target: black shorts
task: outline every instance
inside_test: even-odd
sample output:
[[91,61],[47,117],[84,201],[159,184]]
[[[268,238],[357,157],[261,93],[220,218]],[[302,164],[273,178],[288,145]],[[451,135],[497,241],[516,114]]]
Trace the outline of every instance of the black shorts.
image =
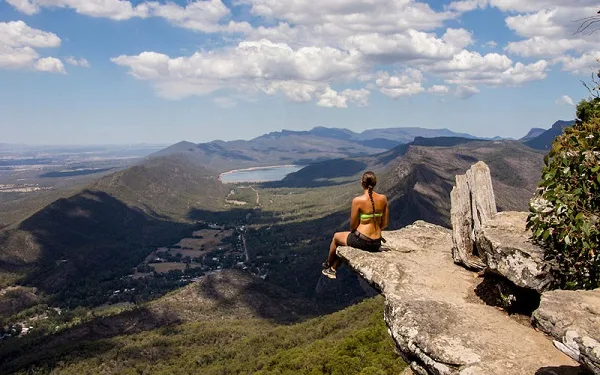
[[358,231],[350,232],[347,238],[347,245],[352,247],[371,252],[378,252],[381,246],[382,240],[381,238],[377,239],[371,239],[366,236],[362,235]]

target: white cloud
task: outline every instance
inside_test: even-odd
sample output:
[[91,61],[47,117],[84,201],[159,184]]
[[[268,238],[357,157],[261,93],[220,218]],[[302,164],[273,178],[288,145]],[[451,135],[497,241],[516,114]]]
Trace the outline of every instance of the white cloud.
[[61,60],[53,57],[45,57],[47,58],[42,58],[36,61],[34,65],[34,68],[39,71],[45,72],[58,73],[66,74],[65,70],[64,65]]
[[51,48],[60,46],[61,42],[60,38],[55,34],[32,28],[22,21],[14,21],[10,22],[0,22],[0,68],[21,69],[32,69],[49,72],[60,73],[65,73],[64,66],[60,60],[51,57],[41,58],[35,48]]
[[477,87],[473,86],[466,85],[464,86],[459,86],[455,91],[455,95],[460,98],[462,99],[466,99],[480,92],[480,91]]
[[55,34],[32,28],[22,21],[15,21],[11,22],[5,23],[0,22],[0,44],[13,47],[27,46],[37,48],[47,48],[60,46],[61,42],[60,38]]
[[431,30],[441,26],[444,21],[458,16],[448,11],[436,12],[427,4],[410,0],[395,1],[383,0],[346,0],[324,1],[317,4],[312,0],[296,0],[292,1],[272,0],[239,0],[240,3],[250,5],[252,13],[270,20],[282,20],[293,25],[301,25],[318,26],[325,34],[333,32],[346,36],[358,33],[395,33],[414,28],[422,30]]
[[434,94],[444,94],[449,93],[450,90],[447,86],[443,85],[433,85],[427,89],[427,92]]
[[33,14],[39,12],[42,7],[48,7],[69,8],[73,9],[78,13],[94,17],[110,18],[116,20],[124,20],[136,17],[148,17],[148,8],[145,2],[134,7],[129,1],[117,0],[88,0],[84,1],[78,0],[5,0],[18,10],[27,14]]
[[282,93],[288,100],[296,102],[306,102],[318,99],[318,105],[334,107],[346,107],[348,102],[365,106],[369,90],[345,90],[339,93],[330,88],[329,82],[348,82],[361,70],[361,59],[357,53],[332,48],[304,47],[294,49],[285,44],[263,40],[242,43],[235,47],[214,52],[198,52],[189,57],[172,58],[166,55],[152,52],[145,52],[135,56],[121,56],[111,59],[117,64],[129,68],[131,75],[138,79],[151,82],[162,97],[174,99],[192,95],[203,95],[223,89],[235,90],[245,92],[261,92],[271,95]]
[[488,1],[486,0],[461,0],[457,1],[452,1],[447,7],[447,8],[454,11],[463,12],[467,12],[472,11],[479,8],[486,8]]
[[441,60],[450,58],[471,42],[470,34],[466,30],[458,29],[449,29],[441,39],[432,34],[421,32],[414,30],[409,30],[403,34],[386,35],[380,34],[360,34],[347,38],[345,46],[350,49],[355,49],[369,58],[379,63],[394,63],[405,62],[422,59],[433,60]]
[[348,102],[354,102],[359,106],[363,106],[367,105],[370,92],[365,89],[355,90],[347,89],[339,93],[327,86],[324,91],[318,94],[318,99],[317,106],[335,108],[348,108]]
[[386,72],[379,72],[376,80],[376,84],[384,95],[388,96],[395,99],[404,96],[412,96],[423,92],[426,90],[422,87],[423,75],[421,71],[414,69],[408,69],[400,75],[392,76]]
[[575,74],[582,75],[588,75],[594,73],[598,71],[600,67],[600,51],[595,51],[593,52],[587,52],[581,55],[580,57],[564,56],[557,58],[556,61],[562,63],[563,70],[571,72]]
[[570,71],[575,74],[580,74],[581,66],[576,62],[586,60],[588,55],[600,51],[600,39],[595,35],[590,33],[593,27],[585,32],[577,32],[582,23],[582,19],[593,16],[597,16],[598,4],[597,0],[580,0],[568,2],[560,0],[489,0],[491,5],[512,13],[516,12],[520,13],[506,17],[506,23],[509,28],[524,39],[508,43],[504,50],[509,53],[527,57],[540,57],[547,58],[559,63],[563,63],[563,70]]
[[[225,90],[254,95],[258,93],[279,94],[294,102],[316,102],[322,106],[343,107],[351,103],[362,105],[360,100],[351,100],[355,95],[368,99],[368,95],[345,91],[338,92],[331,88],[360,82],[393,98],[425,92],[439,94],[450,91],[445,84],[425,89],[422,84],[424,74],[442,78],[446,84],[469,87],[486,86],[513,86],[545,78],[548,64],[545,60],[527,64],[516,62],[503,54],[481,54],[469,50],[475,42],[472,32],[463,28],[447,28],[442,33],[445,21],[456,19],[465,12],[490,6],[522,13],[523,3],[510,0],[463,0],[451,2],[443,11],[435,10],[425,3],[414,0],[332,0],[316,4],[311,0],[234,0],[233,5],[258,17],[264,25],[252,27],[248,22],[239,22],[222,0],[193,0],[184,5],[171,2],[146,1],[135,3],[122,0],[8,0],[17,8],[25,12],[33,12],[48,7],[64,7],[89,16],[116,19],[158,17],[176,26],[207,33],[241,33],[241,41],[235,46],[198,51],[190,56],[172,57],[154,50],[114,57],[113,62],[127,68],[130,74],[137,79],[149,82],[160,96],[173,99]],[[505,22],[525,39],[507,45],[506,52],[526,56],[536,56],[543,54],[528,42],[536,28],[548,38],[559,35],[564,29],[554,22],[564,16],[558,8],[558,0],[541,0],[551,8],[540,8],[540,4],[525,0],[531,10],[526,14],[511,14]],[[394,69],[418,68],[421,77],[416,81],[409,70],[386,78],[373,73],[387,65]],[[563,54],[567,43],[554,43],[549,55]],[[67,58],[67,63],[79,66],[86,66],[75,59]],[[490,41],[484,45],[494,47],[496,42]]]
[[558,105],[567,105],[574,106],[575,104],[573,100],[573,99],[566,95],[563,95],[554,102]]
[[36,4],[29,0],[7,0],[5,1],[14,7],[21,12],[26,14],[28,15],[32,15],[38,12],[39,12],[39,8]]
[[534,63],[526,65],[520,62],[515,63],[506,56],[494,53],[484,55],[474,52],[464,50],[453,57],[452,60],[437,62],[433,64],[424,64],[423,69],[428,72],[438,75],[444,78],[447,83],[471,86],[469,85],[484,84],[491,86],[517,86],[530,81],[546,79],[548,64],[544,59]]
[[71,65],[75,66],[86,67],[90,67],[90,65],[86,58],[80,58],[78,59],[72,56],[70,56],[65,59],[65,62]]
[[221,21],[226,20],[230,15],[230,9],[220,0],[195,0],[182,7],[173,2],[161,3],[157,1],[146,1],[133,5],[131,1],[121,0],[5,0],[18,10],[29,15],[37,13],[43,8],[69,8],[74,10],[78,13],[92,17],[113,19],[118,21],[136,18],[158,17],[166,20],[177,26],[193,30],[212,33],[217,32],[251,32],[251,26],[246,22],[238,22],[230,21],[222,24]]
[[487,42],[482,45],[485,48],[493,48],[497,47],[498,43],[492,40]]

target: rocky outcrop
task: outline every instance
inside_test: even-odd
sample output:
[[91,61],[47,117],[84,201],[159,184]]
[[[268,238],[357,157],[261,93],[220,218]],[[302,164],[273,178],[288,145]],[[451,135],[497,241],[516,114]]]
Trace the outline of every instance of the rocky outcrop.
[[475,234],[477,248],[488,271],[503,276],[518,286],[535,290],[541,293],[549,287],[552,280],[550,272],[550,266],[543,258],[543,249],[531,242],[529,233],[526,229],[527,212],[500,212],[486,222]]
[[464,175],[456,175],[456,183],[451,192],[451,221],[453,229],[452,238],[453,242],[452,255],[455,262],[474,269],[482,269],[486,266],[479,258],[479,254],[475,245],[475,234],[488,220],[494,216],[497,212],[490,171],[487,165],[483,162],[477,162]]
[[584,365],[596,375],[600,375],[600,288],[592,291],[571,291],[559,290],[547,292],[542,295],[540,307],[533,314],[533,321],[535,325],[555,339],[554,344],[559,349]]
[[337,252],[357,272],[378,289],[386,297],[385,320],[400,352],[415,373],[443,375],[454,374],[468,375],[487,374],[517,375],[530,374],[553,374],[547,369],[577,369],[578,363],[556,349],[544,334],[514,320],[501,310],[482,303],[474,292],[481,279],[476,278],[477,274],[455,265],[451,250],[452,232],[447,229],[420,221],[402,229],[384,233],[389,251],[378,253],[370,253],[348,247],[338,247]]

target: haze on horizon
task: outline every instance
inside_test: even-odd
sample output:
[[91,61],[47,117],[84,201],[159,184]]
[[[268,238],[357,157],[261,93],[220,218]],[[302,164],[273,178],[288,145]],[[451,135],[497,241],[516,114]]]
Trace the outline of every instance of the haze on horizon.
[[574,119],[574,105],[589,94],[582,85],[600,65],[600,39],[588,33],[574,33],[579,24],[573,21],[596,14],[598,2],[583,0],[566,6],[562,0],[462,0],[452,1],[430,0],[346,0],[318,5],[306,0],[207,0],[164,2],[113,0],[0,0],[0,143],[61,145],[138,144],[171,144],[184,140],[197,143],[215,140],[250,139],[275,130],[309,130],[316,126],[344,128],[358,132],[374,128],[405,127],[443,128],[482,137],[523,137],[531,127],[549,128],[556,120]]

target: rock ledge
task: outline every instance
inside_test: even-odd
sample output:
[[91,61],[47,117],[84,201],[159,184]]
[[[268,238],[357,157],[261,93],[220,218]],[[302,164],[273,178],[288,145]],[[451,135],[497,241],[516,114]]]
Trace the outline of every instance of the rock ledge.
[[531,327],[518,323],[496,308],[483,304],[473,292],[480,281],[476,274],[454,264],[452,253],[452,231],[419,220],[412,225],[396,231],[383,232],[390,250],[378,253],[370,253],[348,247],[338,247],[337,254],[347,260],[348,265],[378,289],[386,297],[385,319],[390,333],[402,355],[415,373],[443,375],[455,374],[470,375],[578,374],[579,364],[556,349],[549,338]]

